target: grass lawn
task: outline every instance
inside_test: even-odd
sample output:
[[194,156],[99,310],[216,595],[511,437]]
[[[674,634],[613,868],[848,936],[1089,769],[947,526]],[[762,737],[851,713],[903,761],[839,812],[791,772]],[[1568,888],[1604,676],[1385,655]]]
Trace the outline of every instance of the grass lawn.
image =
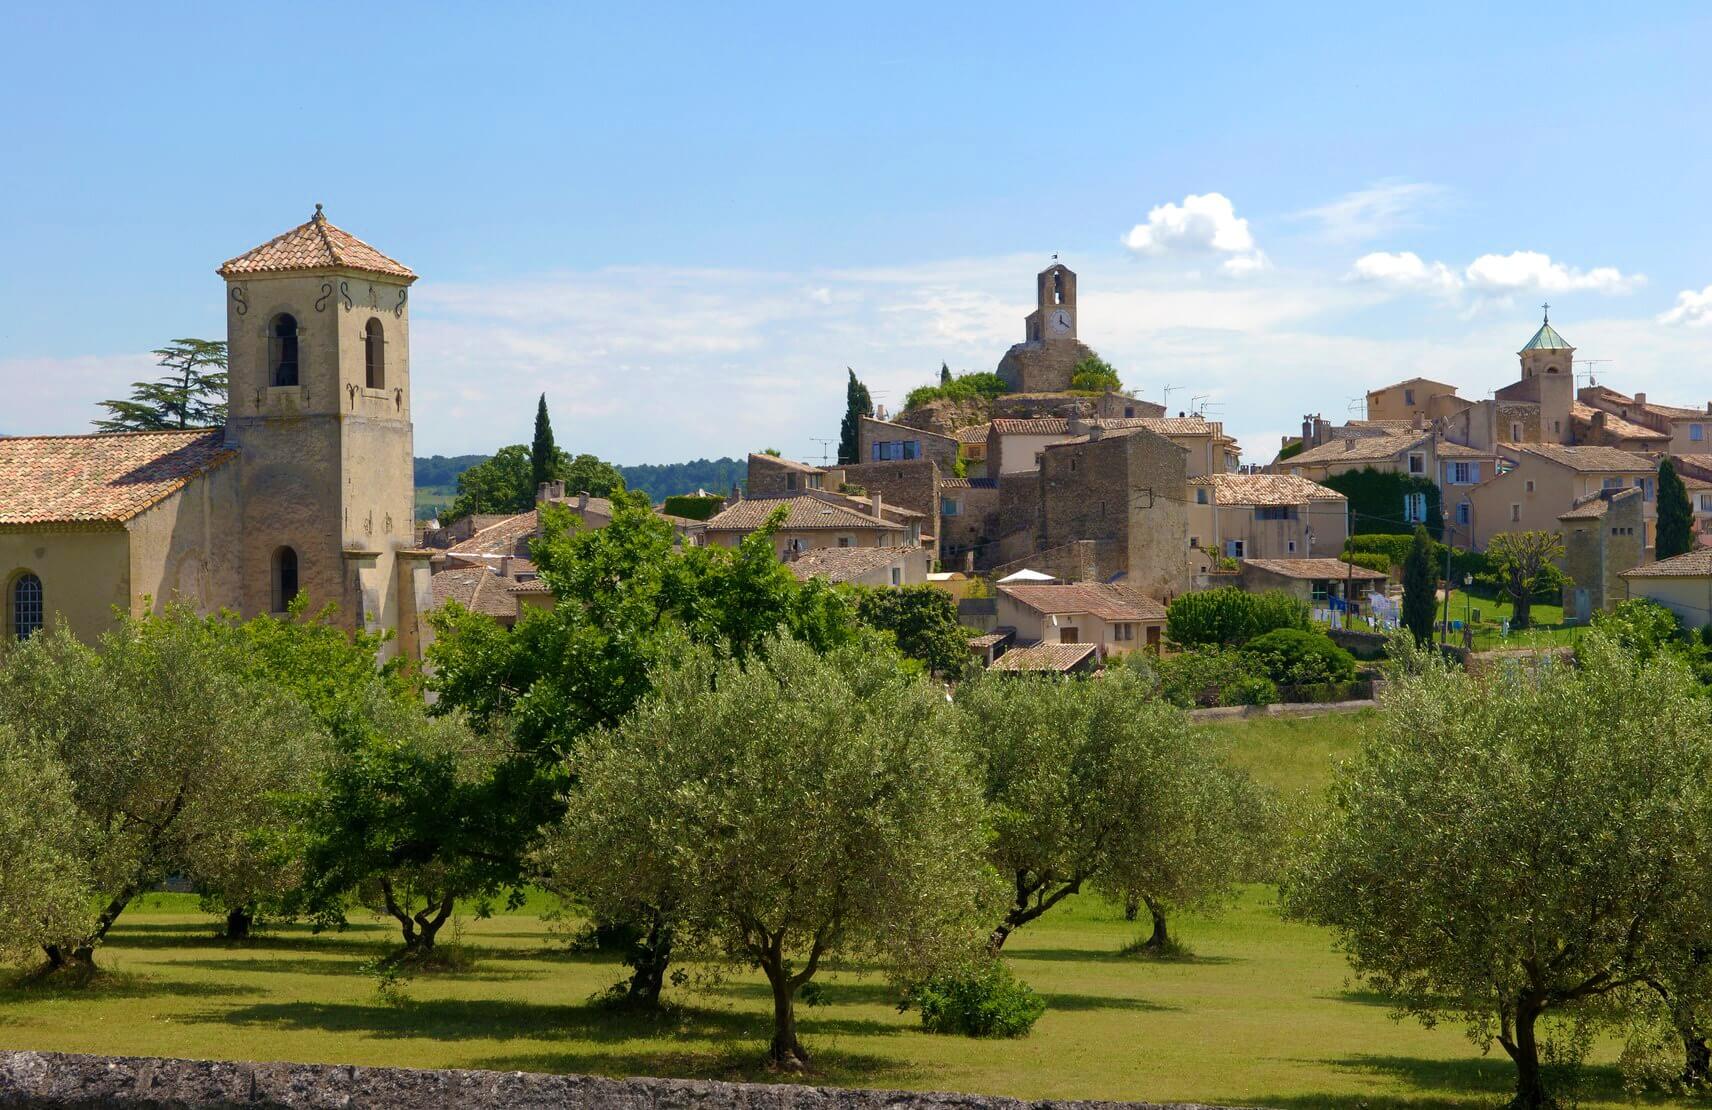
[[[1461,590],[1454,590],[1450,598],[1449,614],[1451,621],[1463,621],[1466,615],[1478,610],[1479,617],[1475,624],[1475,650],[1512,649],[1565,646],[1572,645],[1582,626],[1564,626],[1561,605],[1535,603],[1530,610],[1531,629],[1504,636],[1500,635],[1502,621],[1514,617],[1514,606],[1508,601],[1468,594]],[[1452,631],[1450,639],[1453,644],[1461,644],[1460,632]],[[1443,614],[1443,598],[1439,615]]]
[[[800,1010],[801,1033],[817,1067],[809,1080],[837,1084],[992,1092],[1027,1097],[1193,1100],[1298,1108],[1487,1107],[1504,1102],[1511,1073],[1500,1049],[1484,1059],[1453,1023],[1434,1030],[1390,1019],[1383,1002],[1354,988],[1325,932],[1280,920],[1271,887],[1253,886],[1224,914],[1175,922],[1193,957],[1165,962],[1122,957],[1117,952],[1140,931],[1113,907],[1090,895],[1075,898],[1015,933],[1005,951],[1016,972],[1044,995],[1050,1006],[1030,1037],[1011,1042],[925,1035],[879,977],[848,968],[821,975],[826,1003]],[[624,969],[601,955],[567,953],[534,901],[519,913],[463,922],[460,945],[471,961],[465,970],[414,979],[397,1000],[384,999],[360,966],[397,945],[396,930],[360,917],[344,933],[314,936],[303,926],[279,926],[253,942],[230,944],[213,939],[215,923],[188,895],[152,895],[123,916],[98,958],[113,975],[105,985],[79,992],[12,985],[0,989],[0,1046],[199,1057],[770,1079],[759,1065],[770,1029],[769,997],[760,976],[746,972],[669,990],[677,1010],[662,1020],[620,1016],[586,1005],[589,996],[617,980]],[[1286,792],[1319,790],[1331,759],[1350,750],[1370,715],[1218,725],[1233,759]],[[1582,1105],[1614,1107],[1625,1104],[1607,1043],[1599,1048]]]

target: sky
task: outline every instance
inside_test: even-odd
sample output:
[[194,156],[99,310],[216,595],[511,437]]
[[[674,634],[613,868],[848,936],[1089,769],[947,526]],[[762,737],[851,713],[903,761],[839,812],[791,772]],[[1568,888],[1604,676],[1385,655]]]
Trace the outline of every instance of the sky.
[[1037,273],[1057,254],[1080,275],[1080,333],[1140,396],[1225,421],[1250,462],[1266,462],[1306,413],[1356,416],[1365,390],[1418,374],[1453,383],[1474,399],[1509,381],[1543,309],[1601,383],[1683,405],[1712,399],[1712,222],[1708,222],[1711,9],[1694,5],[766,5],[95,5],[11,7],[0,100],[0,433],[87,432],[100,398],[123,396],[165,340],[224,331],[219,263],[307,219],[319,201],[333,222],[414,268],[411,350],[417,454],[485,452],[529,437],[537,393],[547,393],[560,446],[632,465],[773,449],[817,461],[837,438],[848,366],[891,408],[940,369],[991,370],[1023,332]]

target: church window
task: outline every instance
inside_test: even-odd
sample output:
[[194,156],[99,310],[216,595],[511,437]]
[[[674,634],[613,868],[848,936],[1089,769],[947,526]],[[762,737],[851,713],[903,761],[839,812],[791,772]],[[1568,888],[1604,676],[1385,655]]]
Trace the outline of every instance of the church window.
[[277,387],[297,386],[299,382],[299,329],[294,316],[283,313],[275,317],[270,327],[269,344],[270,384]]
[[272,561],[272,587],[271,612],[283,613],[299,592],[299,573],[298,556],[295,550],[287,545],[275,550]]
[[44,620],[44,598],[41,580],[35,574],[27,572],[15,578],[11,590],[11,632],[18,641],[27,639],[42,628]]
[[363,334],[365,354],[366,386],[371,389],[385,389],[384,357],[385,343],[383,327],[378,318],[369,318]]

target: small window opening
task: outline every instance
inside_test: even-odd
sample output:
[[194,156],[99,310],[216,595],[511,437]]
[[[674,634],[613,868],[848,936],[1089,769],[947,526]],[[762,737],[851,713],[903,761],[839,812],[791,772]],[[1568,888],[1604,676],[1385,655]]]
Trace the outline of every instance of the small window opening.
[[296,387],[299,383],[299,337],[298,324],[293,315],[283,313],[275,317],[270,329],[270,382],[273,386]]
[[366,386],[371,389],[381,389],[385,388],[384,355],[385,344],[383,327],[378,318],[369,318],[364,331]]

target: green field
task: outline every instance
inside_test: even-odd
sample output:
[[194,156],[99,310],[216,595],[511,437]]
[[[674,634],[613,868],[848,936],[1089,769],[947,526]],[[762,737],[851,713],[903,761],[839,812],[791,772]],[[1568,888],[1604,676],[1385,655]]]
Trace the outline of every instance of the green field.
[[450,508],[457,495],[456,485],[445,486],[418,486],[415,490],[415,515],[418,520],[425,520],[434,518],[442,511]]
[[[1501,1050],[1483,1059],[1453,1023],[1432,1031],[1390,1019],[1383,1001],[1357,989],[1325,932],[1280,920],[1271,887],[1252,886],[1225,914],[1175,923],[1193,956],[1157,962],[1118,955],[1139,930],[1113,907],[1090,895],[1073,899],[1015,934],[1005,951],[1016,972],[1044,995],[1050,1006],[1030,1037],[1015,1041],[980,1041],[923,1034],[882,979],[850,968],[825,974],[825,1003],[800,1012],[803,1041],[816,1060],[810,1081],[853,1085],[964,1090],[1031,1097],[1196,1100],[1292,1107],[1475,1107],[1501,1104],[1511,1077]],[[111,978],[84,992],[16,985],[0,991],[0,1045],[69,1051],[760,1079],[771,1010],[763,980],[748,972],[668,991],[677,1008],[662,1020],[620,1016],[587,1005],[589,996],[620,978],[624,970],[606,957],[566,952],[563,933],[541,919],[541,900],[514,914],[463,922],[459,946],[470,962],[465,970],[414,979],[389,1001],[360,967],[396,945],[396,931],[364,917],[342,933],[314,936],[303,926],[282,926],[249,943],[214,940],[215,922],[184,895],[153,895],[125,915],[99,957]],[[1216,728],[1234,760],[1288,793],[1322,790],[1331,760],[1348,751],[1373,718],[1365,714],[1307,720],[1254,720]],[[1584,1106],[1624,1104],[1610,1045],[1602,1045],[1583,1091]]]

